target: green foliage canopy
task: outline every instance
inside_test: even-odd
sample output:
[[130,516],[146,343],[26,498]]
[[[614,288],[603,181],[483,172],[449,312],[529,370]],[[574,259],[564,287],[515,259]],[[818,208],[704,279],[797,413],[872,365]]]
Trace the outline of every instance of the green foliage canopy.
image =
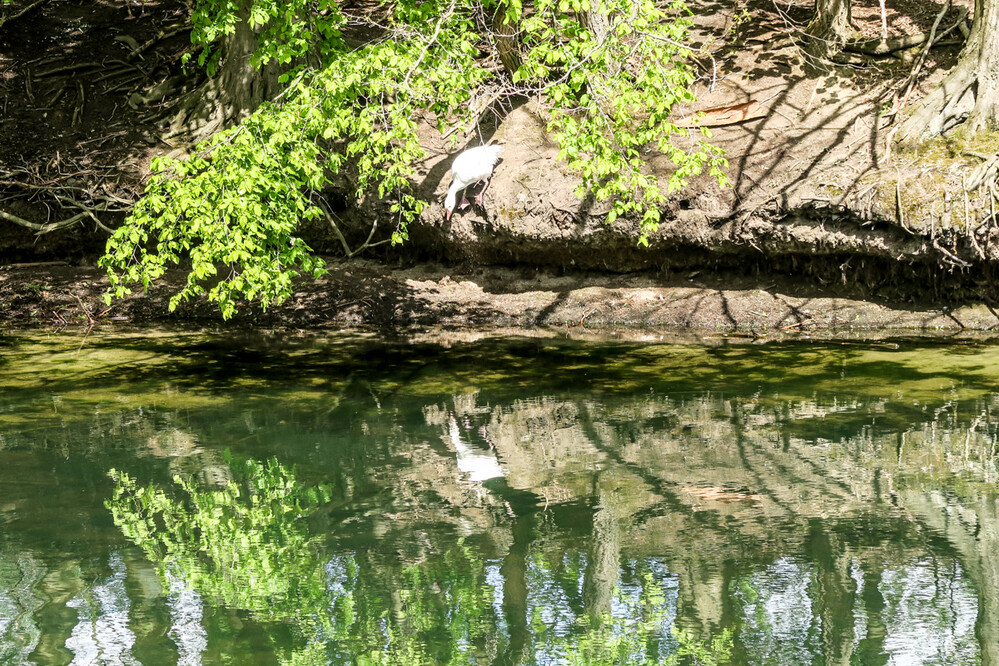
[[[519,0],[398,0],[350,17],[332,0],[277,2],[270,0],[199,0],[193,15],[192,39],[204,46],[198,61],[212,73],[217,69],[225,37],[242,28],[255,30],[258,42],[253,64],[279,64],[286,87],[279,99],[265,104],[249,117],[198,146],[190,159],[155,159],[145,195],[110,240],[102,263],[112,280],[107,299],[125,296],[133,283],[148,288],[169,266],[191,262],[186,286],[170,300],[171,310],[188,298],[205,296],[218,304],[224,317],[233,316],[239,299],[259,300],[263,308],[291,296],[293,279],[303,274],[322,275],[325,263],[297,236],[300,222],[328,215],[321,194],[338,174],[348,177],[358,201],[371,196],[389,202],[393,245],[407,240],[407,227],[428,205],[413,194],[414,167],[425,155],[417,133],[419,119],[431,119],[440,130],[473,122],[472,103],[484,96],[533,99],[542,111],[569,167],[583,177],[580,191],[614,203],[607,221],[626,215],[641,219],[642,243],[658,228],[660,210],[667,195],[707,168],[722,183],[725,179],[720,151],[668,119],[675,104],[694,100],[689,88],[695,77],[686,62],[691,52],[685,43],[690,22],[682,0],[599,0],[538,0],[528,7]],[[490,29],[497,22],[515,30],[520,66],[509,78],[498,71],[496,36]],[[665,185],[643,170],[644,158],[653,147],[667,155],[677,167]],[[348,22],[379,35],[358,48],[349,48],[341,33]],[[590,28],[592,15],[604,20],[606,31]]]

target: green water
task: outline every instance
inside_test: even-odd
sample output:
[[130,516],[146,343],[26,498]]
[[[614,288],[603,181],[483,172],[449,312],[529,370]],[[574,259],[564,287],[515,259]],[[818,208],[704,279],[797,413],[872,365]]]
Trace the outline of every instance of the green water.
[[798,664],[999,664],[999,496],[997,468],[999,345],[986,343],[620,344],[521,339],[430,345],[351,338],[313,339],[177,332],[97,335],[38,334],[0,336],[0,664],[485,664],[640,663]]

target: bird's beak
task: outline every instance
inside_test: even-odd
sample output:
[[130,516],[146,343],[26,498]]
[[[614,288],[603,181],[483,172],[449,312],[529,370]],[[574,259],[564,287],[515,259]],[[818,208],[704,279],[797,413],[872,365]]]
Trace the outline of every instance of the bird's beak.
[[445,220],[449,222],[452,215],[452,211],[446,210],[445,213]]

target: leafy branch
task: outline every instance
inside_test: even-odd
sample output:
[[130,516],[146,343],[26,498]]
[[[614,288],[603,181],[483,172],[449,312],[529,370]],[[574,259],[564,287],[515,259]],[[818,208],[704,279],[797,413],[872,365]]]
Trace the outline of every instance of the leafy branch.
[[[287,87],[278,99],[198,147],[191,159],[158,159],[145,196],[111,240],[102,263],[112,277],[108,300],[130,293],[130,284],[150,285],[171,265],[191,263],[186,286],[170,300],[171,309],[193,296],[217,302],[224,317],[231,317],[240,299],[257,300],[264,307],[290,297],[293,280],[303,274],[322,275],[325,265],[297,235],[300,222],[325,216],[348,256],[354,254],[338,226],[319,202],[335,178],[348,178],[355,200],[385,200],[393,217],[388,241],[395,245],[408,239],[407,227],[427,206],[414,195],[415,165],[426,156],[418,137],[418,119],[430,118],[441,132],[471,120],[476,99],[528,97],[542,110],[568,167],[583,177],[578,193],[613,202],[608,222],[624,216],[640,219],[643,244],[657,228],[666,197],[705,169],[723,184],[726,163],[706,132],[698,138],[669,121],[674,105],[692,101],[691,50],[684,45],[691,20],[681,0],[660,5],[648,0],[539,0],[526,12],[520,0],[505,0],[484,5],[471,0],[404,0],[361,16],[346,16],[333,1],[277,3],[246,0],[245,19],[261,35],[254,62],[284,64]],[[201,0],[194,15],[193,38],[206,46],[199,57],[211,73],[220,53],[213,45],[239,27],[241,13],[228,0]],[[382,36],[350,50],[339,32],[343,26],[362,21]],[[677,167],[664,185],[644,167],[651,149],[664,153]],[[500,42],[517,47],[516,70],[505,75],[492,58]],[[365,246],[373,244],[374,225]]]

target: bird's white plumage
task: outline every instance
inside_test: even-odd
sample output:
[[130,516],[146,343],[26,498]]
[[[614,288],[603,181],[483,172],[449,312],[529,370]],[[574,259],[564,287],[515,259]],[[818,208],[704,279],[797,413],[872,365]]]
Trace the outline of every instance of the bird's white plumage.
[[480,450],[463,441],[460,434],[460,429],[454,416],[449,416],[449,436],[456,453],[457,468],[472,481],[485,481],[505,475],[495,454],[491,451]]
[[471,148],[459,154],[454,160],[451,167],[452,179],[445,202],[445,207],[449,214],[454,210],[457,194],[470,185],[490,178],[500,155],[504,150],[503,146],[491,145]]

